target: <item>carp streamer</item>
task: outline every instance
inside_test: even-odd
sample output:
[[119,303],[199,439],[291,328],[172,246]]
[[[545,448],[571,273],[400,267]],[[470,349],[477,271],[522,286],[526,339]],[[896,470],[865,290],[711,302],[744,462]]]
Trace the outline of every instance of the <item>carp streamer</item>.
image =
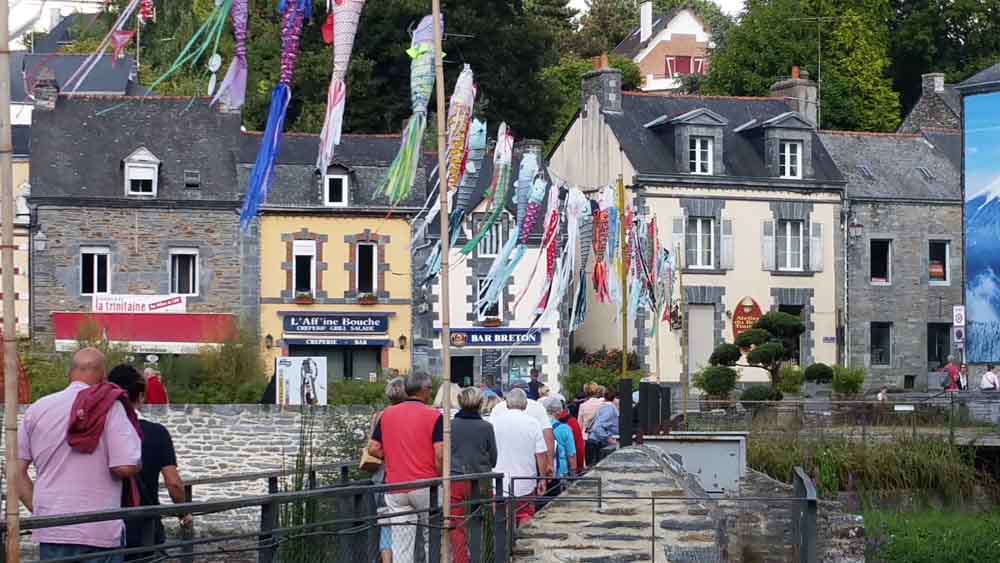
[[335,148],[340,143],[347,95],[346,79],[354,42],[365,0],[337,0],[332,9],[333,37],[333,70],[328,92],[326,113],[320,139],[320,146],[316,166],[321,173],[325,173],[334,154]]

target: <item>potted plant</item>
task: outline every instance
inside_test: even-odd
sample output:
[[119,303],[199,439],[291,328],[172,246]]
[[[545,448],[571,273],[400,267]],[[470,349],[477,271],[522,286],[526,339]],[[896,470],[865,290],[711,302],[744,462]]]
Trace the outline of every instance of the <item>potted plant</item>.
[[315,303],[314,299],[311,293],[302,292],[296,294],[294,299],[294,303],[298,305],[310,305]]
[[481,322],[481,326],[486,327],[492,328],[501,326],[501,319],[494,317],[488,317]]
[[358,297],[358,303],[361,305],[375,305],[378,301],[377,296],[373,294],[367,293],[368,294],[363,294]]

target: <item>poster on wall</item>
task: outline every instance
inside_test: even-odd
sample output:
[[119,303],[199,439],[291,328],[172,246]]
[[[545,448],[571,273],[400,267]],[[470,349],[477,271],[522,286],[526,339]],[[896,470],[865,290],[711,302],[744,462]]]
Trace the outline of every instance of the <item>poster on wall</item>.
[[282,357],[276,359],[276,402],[280,405],[327,405],[327,357]]
[[966,268],[966,330],[967,362],[972,363],[1000,362],[1000,92],[968,96],[964,99],[965,109],[965,166],[964,205]]

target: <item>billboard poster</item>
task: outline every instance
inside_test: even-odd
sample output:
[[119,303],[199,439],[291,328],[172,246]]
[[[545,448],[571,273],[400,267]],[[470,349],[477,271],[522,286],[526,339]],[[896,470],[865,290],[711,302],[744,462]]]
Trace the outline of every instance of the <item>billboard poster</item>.
[[186,313],[187,298],[183,295],[148,295],[126,294],[95,294],[92,298],[92,312],[100,313]]
[[972,363],[1000,362],[1000,92],[968,96],[964,98],[965,115],[964,132],[965,139],[964,214],[966,270],[966,338],[967,362]]
[[276,402],[280,405],[327,405],[327,357],[281,357],[276,359]]

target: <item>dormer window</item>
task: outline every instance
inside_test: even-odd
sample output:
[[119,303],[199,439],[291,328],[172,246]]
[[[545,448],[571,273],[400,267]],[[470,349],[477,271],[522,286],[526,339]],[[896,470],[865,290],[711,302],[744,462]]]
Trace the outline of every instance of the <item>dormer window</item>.
[[160,160],[144,147],[140,147],[123,160],[124,168],[124,187],[126,196],[139,197],[155,197],[157,193]]
[[326,175],[324,187],[324,205],[331,207],[346,207],[348,204],[348,175]]
[[689,170],[691,174],[707,175],[711,175],[713,170],[713,139],[710,137],[693,136],[689,138]]
[[802,153],[802,141],[786,141],[784,140],[779,143],[779,170],[781,178],[792,179],[802,179],[801,157]]

